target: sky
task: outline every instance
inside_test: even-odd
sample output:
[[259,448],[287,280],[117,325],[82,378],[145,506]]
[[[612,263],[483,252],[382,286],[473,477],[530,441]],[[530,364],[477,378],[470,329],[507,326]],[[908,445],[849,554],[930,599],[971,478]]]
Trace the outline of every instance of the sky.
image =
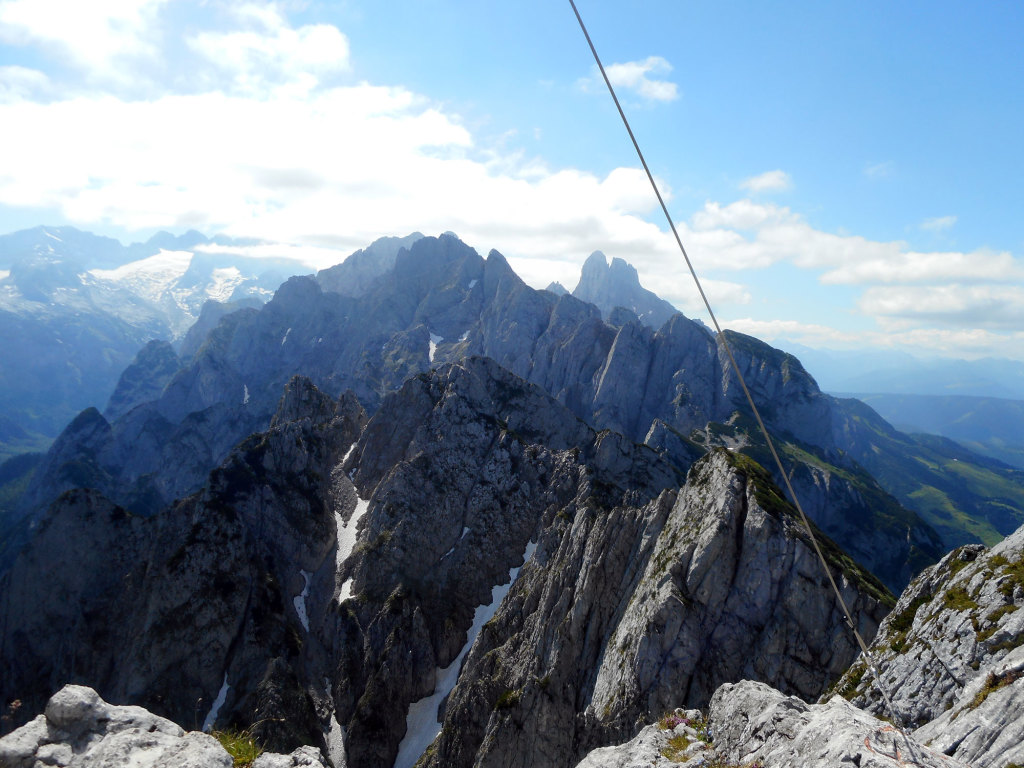
[[[693,317],[709,321],[567,1],[523,0],[503,4],[448,0],[230,2],[213,0],[0,0],[0,232],[66,223],[131,243],[159,231],[219,233],[266,241],[255,253],[301,255],[311,268],[327,267],[380,236],[453,231],[483,254],[497,248],[531,286],[575,285],[583,262],[594,249],[636,265],[642,283]],[[791,341],[817,348],[890,348],[950,356],[1024,358],[1024,142],[1024,3],[743,2],[691,0],[577,1],[721,324],[779,344]]]

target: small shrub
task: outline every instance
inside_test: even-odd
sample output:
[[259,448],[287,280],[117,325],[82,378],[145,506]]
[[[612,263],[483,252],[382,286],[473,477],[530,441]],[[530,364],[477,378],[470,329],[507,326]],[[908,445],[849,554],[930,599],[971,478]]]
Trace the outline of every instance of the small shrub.
[[215,731],[211,734],[217,739],[232,758],[234,768],[249,768],[255,760],[264,750],[258,745],[252,735],[251,731],[248,729],[240,732],[232,730],[224,731]]
[[976,601],[969,596],[965,588],[961,586],[957,586],[946,591],[943,595],[943,603],[946,608],[957,611],[964,611],[977,609],[979,607]]
[[989,695],[998,690],[1011,684],[1021,677],[1021,672],[1015,671],[1011,671],[1003,674],[990,673],[987,678],[983,688],[977,693],[970,706],[971,709],[977,708]]
[[685,735],[678,735],[670,738],[666,746],[660,750],[660,754],[667,759],[682,763],[685,757],[685,752],[693,742]]
[[499,696],[493,708],[497,711],[513,708],[519,704],[521,696],[521,691],[517,689],[507,689]]

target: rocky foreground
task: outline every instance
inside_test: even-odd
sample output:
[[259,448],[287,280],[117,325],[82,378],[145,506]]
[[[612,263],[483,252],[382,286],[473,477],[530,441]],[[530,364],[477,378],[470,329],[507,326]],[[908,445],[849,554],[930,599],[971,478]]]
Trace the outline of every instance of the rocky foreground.
[[[40,766],[57,766],[61,768],[150,768],[232,768],[233,758],[215,737],[202,732],[186,732],[176,724],[136,706],[113,706],[103,701],[93,689],[69,684],[51,697],[44,713],[0,741],[0,765],[4,768],[36,768]],[[252,768],[327,768],[318,750],[311,747],[301,747],[288,755],[262,753],[252,763]]]

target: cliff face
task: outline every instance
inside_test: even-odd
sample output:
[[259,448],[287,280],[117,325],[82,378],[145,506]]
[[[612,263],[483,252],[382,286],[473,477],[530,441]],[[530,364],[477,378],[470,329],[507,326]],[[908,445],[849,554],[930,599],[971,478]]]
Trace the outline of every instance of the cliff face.
[[[650,448],[611,432],[595,432],[547,394],[485,358],[472,358],[411,379],[384,400],[369,422],[351,394],[335,401],[301,378],[289,383],[268,431],[241,442],[199,492],[148,518],[134,516],[90,490],[66,493],[49,513],[29,547],[0,582],[0,698],[21,698],[26,712],[39,711],[56,686],[70,681],[91,685],[108,700],[136,703],[183,724],[247,724],[276,752],[315,742],[336,765],[411,765],[429,744],[432,765],[493,764],[503,752],[528,765],[569,765],[585,747],[628,735],[681,690],[694,703],[705,703],[718,683],[751,675],[806,697],[815,697],[853,656],[837,627],[839,619],[788,510],[762,469],[717,450],[694,466],[684,487],[684,473]],[[837,573],[868,635],[885,611],[879,586],[837,560]]]
[[[536,552],[472,650],[446,707],[439,739],[432,745],[427,766],[574,765],[590,748],[634,734],[638,723],[650,722],[672,706],[705,706],[720,683],[751,677],[811,699],[856,656],[838,608],[804,535],[764,471],[718,450],[692,467],[686,485],[678,494],[668,491],[643,506],[585,507],[553,521],[541,535]],[[836,564],[834,569],[863,631],[871,636],[885,612],[884,587]]]

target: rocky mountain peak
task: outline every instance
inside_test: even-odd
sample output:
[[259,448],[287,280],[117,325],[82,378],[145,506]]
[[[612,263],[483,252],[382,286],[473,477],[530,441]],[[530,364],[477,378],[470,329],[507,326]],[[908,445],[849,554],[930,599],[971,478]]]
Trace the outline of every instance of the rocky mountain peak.
[[653,328],[660,328],[677,310],[654,293],[642,287],[635,267],[617,256],[609,263],[602,251],[596,251],[588,257],[583,266],[579,282],[572,293],[575,297],[598,306],[606,318],[617,307],[622,307],[634,313],[644,324]]
[[546,290],[558,296],[562,296],[568,294],[569,292],[561,283],[557,281],[552,281],[546,288]]
[[380,238],[364,249],[356,251],[339,264],[319,271],[315,277],[324,290],[352,297],[361,296],[367,293],[376,280],[393,269],[399,251],[411,248],[414,243],[424,237],[420,232],[414,232],[404,237],[384,237]]
[[122,373],[117,385],[108,402],[104,414],[105,418],[112,422],[137,405],[156,399],[173,376],[181,366],[181,362],[170,343],[163,340],[150,340],[138,353],[132,362]]

